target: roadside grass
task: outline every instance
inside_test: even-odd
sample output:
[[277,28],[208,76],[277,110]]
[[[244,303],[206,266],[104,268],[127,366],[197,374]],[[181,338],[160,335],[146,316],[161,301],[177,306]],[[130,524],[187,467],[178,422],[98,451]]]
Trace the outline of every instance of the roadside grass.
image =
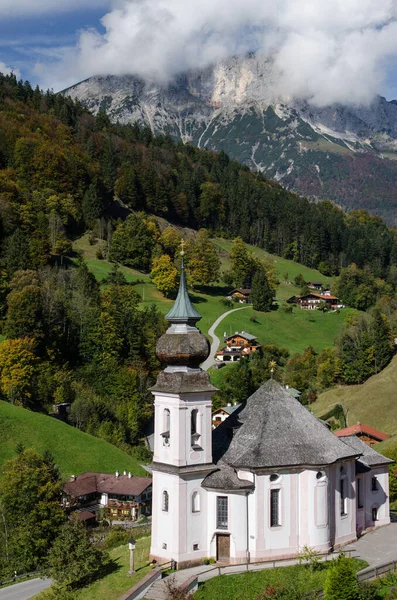
[[[396,355],[384,370],[368,379],[364,384],[352,386],[341,386],[330,389],[321,394],[315,403],[311,407],[315,415],[319,417],[324,415],[337,403],[341,404],[346,412],[348,409],[348,424],[359,422],[370,425],[390,435],[397,435],[396,391],[397,387],[397,357]],[[393,440],[388,440],[381,445],[377,445],[376,449],[382,452],[382,446],[386,447],[394,443],[397,447],[397,438]]]
[[[221,575],[202,584],[194,596],[194,600],[224,600],[228,598],[235,600],[256,600],[268,585],[275,586],[279,585],[288,589],[299,589],[303,594],[323,589],[328,567],[333,563],[330,561],[321,563],[320,568],[311,573],[307,567],[298,565],[286,567],[271,568],[260,571],[246,573],[238,575]],[[354,563],[355,570],[359,571],[366,566],[365,560],[351,559]]]
[[[116,600],[137,583],[152,569],[149,565],[150,537],[137,539],[135,553],[135,564],[136,572],[132,575],[128,575],[129,565],[129,556],[128,543],[113,549],[109,553],[113,568],[109,568],[107,573],[101,578],[89,585],[75,592],[74,596],[75,600]],[[34,600],[46,600],[50,594],[46,591],[34,596]]]
[[53,417],[38,413],[0,401],[0,465],[16,455],[16,446],[21,443],[27,448],[32,448],[41,454],[46,450],[50,450],[64,477],[68,477],[72,474],[78,475],[86,471],[103,472],[110,472],[127,470],[136,475],[145,476],[146,473],[136,460],[115,446],[101,439],[92,436],[62,422]]

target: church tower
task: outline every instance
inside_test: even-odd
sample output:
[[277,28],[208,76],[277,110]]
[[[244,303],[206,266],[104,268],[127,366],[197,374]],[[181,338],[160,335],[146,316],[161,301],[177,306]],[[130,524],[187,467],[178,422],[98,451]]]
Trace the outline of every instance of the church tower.
[[211,384],[208,375],[199,366],[209,355],[210,348],[208,340],[202,335],[196,326],[201,317],[192,304],[188,295],[183,261],[182,257],[180,285],[175,304],[165,318],[171,325],[157,343],[157,355],[166,367],[158,376],[156,384],[151,390],[154,397],[155,416],[154,441],[151,556],[161,563],[174,559],[179,566],[200,561],[207,555],[206,491],[201,488],[202,481],[214,468],[212,461],[212,406],[211,399],[216,390]]

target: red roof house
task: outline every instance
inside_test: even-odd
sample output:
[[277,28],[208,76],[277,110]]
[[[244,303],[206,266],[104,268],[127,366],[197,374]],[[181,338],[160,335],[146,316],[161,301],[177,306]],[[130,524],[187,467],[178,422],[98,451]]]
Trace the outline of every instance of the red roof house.
[[355,435],[368,445],[372,446],[380,442],[385,440],[389,437],[387,434],[367,425],[357,422],[356,424],[334,432],[338,437],[343,437],[353,435]]

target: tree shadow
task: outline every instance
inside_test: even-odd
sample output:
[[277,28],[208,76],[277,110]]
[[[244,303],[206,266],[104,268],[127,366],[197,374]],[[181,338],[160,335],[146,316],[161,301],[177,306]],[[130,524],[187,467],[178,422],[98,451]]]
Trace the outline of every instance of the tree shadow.
[[230,293],[231,289],[229,286],[221,285],[215,285],[211,286],[207,285],[209,286],[198,286],[195,291],[196,291],[203,294],[211,296],[226,296]]
[[197,304],[206,303],[209,301],[207,299],[197,295],[190,293],[189,296],[193,304]]

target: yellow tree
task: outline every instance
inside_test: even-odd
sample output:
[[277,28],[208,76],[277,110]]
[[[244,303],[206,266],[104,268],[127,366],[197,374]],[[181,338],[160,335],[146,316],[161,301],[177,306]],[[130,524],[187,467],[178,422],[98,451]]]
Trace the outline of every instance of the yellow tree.
[[166,254],[161,256],[153,261],[153,266],[150,275],[151,279],[159,291],[163,293],[166,297],[170,297],[174,295],[178,286],[178,272],[169,255]]
[[36,373],[37,363],[37,358],[35,354],[35,341],[31,338],[25,337],[25,338],[5,340],[0,346],[0,388],[2,393],[11,403],[24,406],[30,403],[32,395],[32,383]]

